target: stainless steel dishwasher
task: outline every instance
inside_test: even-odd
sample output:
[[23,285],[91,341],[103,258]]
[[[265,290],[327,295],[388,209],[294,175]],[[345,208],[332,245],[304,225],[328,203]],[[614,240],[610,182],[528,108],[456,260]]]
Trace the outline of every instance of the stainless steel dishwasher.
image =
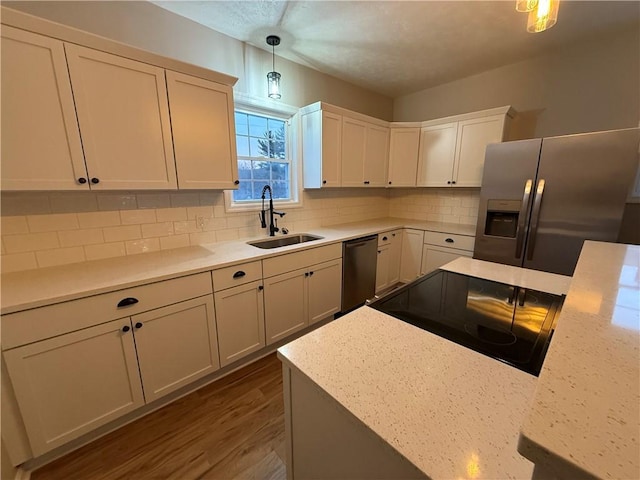
[[369,236],[343,242],[343,271],[342,312],[345,312],[365,303],[366,300],[374,297],[375,293],[376,270],[377,260],[377,235]]

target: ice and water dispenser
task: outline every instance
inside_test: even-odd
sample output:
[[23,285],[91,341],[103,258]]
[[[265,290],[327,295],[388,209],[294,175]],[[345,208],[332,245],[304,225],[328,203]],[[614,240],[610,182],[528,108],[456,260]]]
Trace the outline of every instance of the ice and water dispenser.
[[515,238],[516,234],[521,207],[521,201],[517,200],[505,200],[489,199],[487,203],[487,211],[484,235],[500,237]]

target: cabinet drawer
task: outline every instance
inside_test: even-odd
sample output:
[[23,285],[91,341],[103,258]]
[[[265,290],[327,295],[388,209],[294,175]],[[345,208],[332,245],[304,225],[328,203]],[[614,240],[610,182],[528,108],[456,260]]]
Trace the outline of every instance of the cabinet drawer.
[[398,239],[401,235],[401,230],[392,230],[394,231],[390,231],[379,233],[378,236],[378,246],[381,246],[389,244],[397,237]]
[[215,270],[212,271],[213,287],[216,292],[225,289],[262,279],[262,265],[260,260]]
[[442,246],[464,250],[473,251],[474,247],[475,237],[462,235],[425,231],[424,243],[427,244]]
[[264,278],[268,278],[272,276],[276,275],[319,263],[342,257],[342,242],[311,249],[270,258],[263,260],[263,270]]
[[[93,326],[112,320],[129,316],[163,306],[212,293],[211,276],[207,272],[116,291],[2,316],[1,320],[2,334],[2,351],[11,348]],[[120,301],[131,298],[138,301],[129,305],[118,307]]]

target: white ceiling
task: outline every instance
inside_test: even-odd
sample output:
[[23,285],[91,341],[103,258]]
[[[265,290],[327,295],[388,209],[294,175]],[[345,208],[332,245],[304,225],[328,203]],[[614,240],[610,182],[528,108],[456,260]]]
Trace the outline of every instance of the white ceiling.
[[557,25],[545,32],[534,34],[526,33],[527,14],[515,12],[515,0],[501,1],[294,1],[288,0],[184,1],[153,1],[159,6],[237,39],[270,51],[265,39],[268,34],[280,35],[282,42],[276,49],[277,55],[390,97],[396,97],[515,62],[559,48],[564,45],[587,40],[617,30],[629,28],[640,23],[640,1],[561,1]]

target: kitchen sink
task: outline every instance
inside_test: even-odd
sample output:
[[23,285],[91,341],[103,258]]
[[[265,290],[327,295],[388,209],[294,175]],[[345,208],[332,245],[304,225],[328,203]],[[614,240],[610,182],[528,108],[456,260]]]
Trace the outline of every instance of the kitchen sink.
[[308,234],[299,234],[297,235],[286,236],[275,238],[271,238],[263,240],[248,242],[247,243],[258,248],[267,249],[271,249],[286,246],[318,240],[324,238],[324,237]]

